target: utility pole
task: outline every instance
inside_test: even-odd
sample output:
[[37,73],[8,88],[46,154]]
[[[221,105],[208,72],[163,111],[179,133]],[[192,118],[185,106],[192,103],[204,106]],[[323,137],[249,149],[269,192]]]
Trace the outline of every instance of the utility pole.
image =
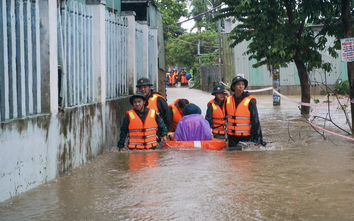
[[[221,78],[222,77],[221,58],[221,21],[219,18],[218,23],[218,51],[219,49],[218,58],[219,72],[220,78]],[[206,0],[211,6],[213,10],[212,11],[212,16],[214,19],[214,5],[208,0]],[[220,7],[219,5],[218,7]],[[220,79],[218,79],[220,80],[222,80]]]
[[[219,58],[218,57],[219,70],[220,78],[221,78],[222,78],[223,74],[222,76],[221,60],[221,21],[219,18],[218,23],[218,42]],[[218,79],[220,80],[221,80],[221,79]]]

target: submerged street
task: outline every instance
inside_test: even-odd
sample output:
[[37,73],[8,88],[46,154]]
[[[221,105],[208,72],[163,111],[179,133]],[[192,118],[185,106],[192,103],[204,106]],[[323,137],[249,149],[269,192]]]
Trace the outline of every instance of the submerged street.
[[[354,142],[328,133],[316,132],[300,114],[298,105],[282,98],[280,106],[273,106],[271,95],[251,94],[257,98],[257,104],[264,140],[268,143],[266,148],[251,145],[243,151],[216,151],[200,149],[191,149],[169,148],[152,151],[126,151],[118,152],[116,148],[71,171],[66,175],[0,203],[0,220],[7,220],[354,220],[354,172]],[[214,97],[209,93],[191,88],[167,88],[167,97],[169,105],[178,98],[186,98],[200,107],[204,117],[207,103]],[[331,106],[330,112],[332,120],[342,127],[349,131],[343,113],[335,106]],[[317,119],[316,124],[342,135],[347,134],[327,123]],[[316,116],[326,117],[329,109],[325,106],[316,112]],[[300,102],[300,96],[292,96],[288,98]]]

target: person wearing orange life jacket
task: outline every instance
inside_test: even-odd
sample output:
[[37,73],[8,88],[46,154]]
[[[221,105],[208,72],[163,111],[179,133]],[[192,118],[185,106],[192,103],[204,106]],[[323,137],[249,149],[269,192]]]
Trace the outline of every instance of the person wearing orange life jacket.
[[213,90],[211,94],[215,96],[215,98],[209,101],[207,105],[207,109],[205,117],[205,119],[209,122],[214,138],[220,139],[224,139],[225,137],[226,126],[225,107],[224,102],[229,95],[230,95],[228,91],[221,85],[216,85]]
[[160,131],[162,143],[167,143],[167,129],[163,121],[154,109],[148,108],[148,101],[146,97],[142,94],[138,92],[134,95],[130,97],[129,102],[133,105],[133,109],[127,111],[120,129],[120,139],[117,145],[120,151],[124,147],[126,138],[128,137],[128,142],[127,147],[130,149],[155,149],[159,144],[157,140],[157,131]]
[[230,147],[237,147],[238,142],[243,141],[247,142],[249,141],[254,142],[256,146],[261,145],[265,146],[266,144],[263,140],[261,128],[256,103],[256,99],[250,95],[248,91],[244,91],[248,84],[247,80],[240,76],[237,76],[232,79],[231,90],[235,93],[231,96],[227,97],[225,104],[225,114],[227,122],[227,126],[226,127],[229,144]]
[[169,107],[172,113],[172,119],[171,124],[169,130],[169,131],[174,132],[176,128],[178,123],[182,118],[184,116],[183,114],[183,110],[186,105],[190,103],[187,99],[185,99],[181,98],[183,99],[177,99],[176,101],[169,105]]
[[175,70],[173,75],[174,75],[176,85],[178,83],[180,79],[179,78],[179,74],[177,70]]
[[166,86],[170,86],[169,78],[170,74],[169,72],[166,72],[166,79],[165,77]]
[[186,72],[184,71],[182,71],[181,74],[181,86],[184,86],[188,85],[188,81],[186,76]]
[[170,86],[175,86],[175,82],[176,83],[174,74],[171,70],[171,72],[168,77]]
[[158,112],[160,116],[163,120],[167,128],[169,128],[171,123],[172,115],[165,98],[159,93],[152,90],[152,84],[150,80],[147,78],[143,77],[139,79],[138,80],[136,86],[137,87],[139,92],[141,93],[148,99],[149,103],[147,107],[153,109]]

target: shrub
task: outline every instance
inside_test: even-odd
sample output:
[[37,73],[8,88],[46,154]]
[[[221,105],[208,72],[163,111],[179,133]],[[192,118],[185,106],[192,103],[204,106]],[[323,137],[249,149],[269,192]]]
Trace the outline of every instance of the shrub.
[[339,81],[337,80],[334,84],[335,89],[336,93],[340,94],[341,95],[349,94],[349,81],[347,80],[343,81]]

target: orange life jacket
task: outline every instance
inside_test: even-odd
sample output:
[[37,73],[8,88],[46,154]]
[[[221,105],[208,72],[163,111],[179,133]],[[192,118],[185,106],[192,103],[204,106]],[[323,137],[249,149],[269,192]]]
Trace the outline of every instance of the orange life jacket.
[[181,83],[183,84],[187,84],[188,82],[188,81],[185,75],[182,75],[181,78]]
[[169,84],[175,84],[175,76],[172,74],[170,74],[169,77]]
[[215,99],[213,99],[208,102],[207,106],[212,105],[212,133],[224,135],[226,126],[225,125],[226,121],[225,114],[225,110],[224,105],[222,105],[222,109],[219,105],[215,104]]
[[227,125],[227,131],[228,135],[233,136],[250,136],[251,134],[251,114],[249,110],[249,103],[253,98],[255,102],[257,100],[252,96],[248,96],[243,99],[236,108],[234,96],[229,96],[226,101]]
[[178,99],[173,103],[168,106],[172,109],[172,121],[170,127],[171,127],[171,131],[174,132],[176,129],[178,122],[182,119],[183,115],[179,112],[177,106],[176,108],[176,103],[181,99]]
[[176,72],[175,71],[174,76],[177,81],[179,79],[179,75],[178,72]]
[[166,102],[166,99],[161,95],[157,93],[153,93],[153,96],[151,97],[149,97],[148,103],[149,103],[147,107],[148,108],[153,109],[157,112],[159,112],[158,106],[157,103],[158,97],[160,97],[164,99]]
[[156,114],[155,110],[151,109],[150,108],[143,123],[141,119],[134,110],[130,110],[126,113],[129,117],[129,126],[128,124],[129,133],[128,131],[129,136],[128,147],[130,148],[145,149],[149,149],[157,146],[158,145],[156,136],[157,128],[156,118]]

